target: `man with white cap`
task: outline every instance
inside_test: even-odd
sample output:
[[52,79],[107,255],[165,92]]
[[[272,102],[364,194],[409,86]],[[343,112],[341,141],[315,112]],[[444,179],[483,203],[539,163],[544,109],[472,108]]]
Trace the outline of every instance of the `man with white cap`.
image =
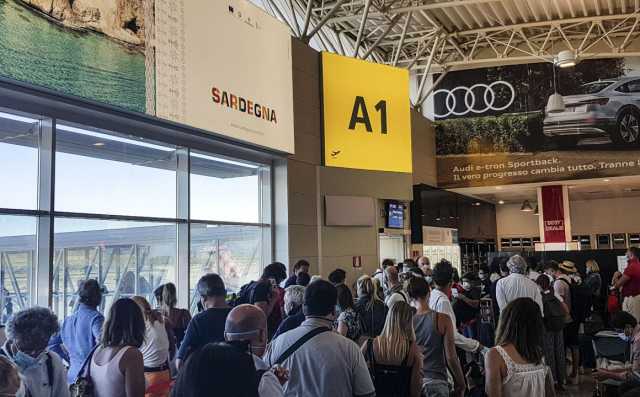
[[[558,270],[555,275],[556,280],[553,284],[554,291],[556,295],[562,297],[562,299],[571,313],[573,313],[573,305],[577,303],[572,301],[571,290],[572,285],[579,283],[579,281],[574,281],[577,276],[577,270],[575,265],[572,261],[565,260],[558,265]],[[565,320],[564,337],[564,344],[566,348],[570,350],[572,359],[571,371],[567,378],[569,383],[578,384],[579,352],[579,346],[580,342],[579,337],[580,319],[574,319],[570,313]]]
[[543,312],[543,307],[541,293],[536,283],[530,280],[527,276],[527,262],[521,255],[514,255],[508,260],[507,265],[510,271],[510,275],[498,281],[496,287],[496,299],[501,312],[511,301],[520,298],[527,297],[535,301],[539,306],[542,314]]

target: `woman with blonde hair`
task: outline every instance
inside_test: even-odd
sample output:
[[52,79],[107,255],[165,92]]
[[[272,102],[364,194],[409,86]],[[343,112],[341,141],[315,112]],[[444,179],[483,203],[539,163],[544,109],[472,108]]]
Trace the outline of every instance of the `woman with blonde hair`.
[[387,313],[387,309],[384,303],[380,298],[374,279],[367,275],[363,275],[358,279],[356,284],[357,294],[357,299],[355,305],[355,311],[358,313],[361,324],[362,336],[369,338],[378,336],[382,331]]
[[175,346],[172,336],[165,323],[162,313],[152,309],[148,301],[144,297],[138,296],[131,298],[139,307],[143,315],[145,326],[145,335],[143,344],[139,349],[143,357],[146,386],[145,397],[168,397],[171,387],[171,376],[169,363],[175,350]]
[[362,346],[362,351],[370,369],[376,390],[376,397],[402,397],[406,396],[415,397],[420,396],[422,383],[422,358],[417,344],[413,326],[413,318],[416,310],[404,302],[396,302],[389,310],[380,336],[367,340]]
[[601,295],[602,283],[599,266],[596,260],[592,259],[588,259],[585,265],[586,269],[586,277],[584,281],[585,285],[591,290],[594,302],[598,301]]

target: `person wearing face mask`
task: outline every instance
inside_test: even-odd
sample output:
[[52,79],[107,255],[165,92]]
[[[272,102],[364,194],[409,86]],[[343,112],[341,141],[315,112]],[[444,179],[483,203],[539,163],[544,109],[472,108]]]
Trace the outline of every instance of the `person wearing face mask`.
[[49,339],[59,330],[57,318],[49,309],[41,307],[33,307],[16,313],[7,324],[7,331],[8,339],[0,351],[0,356],[4,356],[15,365],[24,384],[25,392],[32,397],[69,397],[69,392],[66,379],[67,372],[59,356],[46,350]]
[[462,326],[465,328],[474,324],[479,315],[480,296],[481,292],[478,278],[472,273],[470,272],[463,275],[461,286],[462,290],[454,301],[453,306],[457,321],[456,327]]
[[[271,371],[265,362],[260,358],[264,353],[267,343],[267,318],[262,310],[252,305],[243,304],[234,308],[227,317],[225,324],[225,330],[224,335],[227,342],[232,343],[245,342],[248,346],[248,352],[253,358],[256,370],[261,375],[258,389],[260,397],[283,397],[283,389],[280,381],[275,372]],[[283,381],[286,381],[286,372],[277,366],[276,370]]]
[[614,288],[618,289],[621,288],[621,294],[623,298],[622,310],[631,313],[640,323],[640,249],[636,247],[630,247],[627,252],[628,264],[621,277],[620,276],[614,284]]
[[213,273],[209,273],[201,277],[197,284],[197,288],[204,311],[194,316],[189,324],[182,343],[176,357],[176,366],[179,370],[181,364],[187,358],[189,354],[208,343],[224,341],[224,329],[227,316],[232,309],[226,302],[226,290],[225,285],[221,277],[217,274]]

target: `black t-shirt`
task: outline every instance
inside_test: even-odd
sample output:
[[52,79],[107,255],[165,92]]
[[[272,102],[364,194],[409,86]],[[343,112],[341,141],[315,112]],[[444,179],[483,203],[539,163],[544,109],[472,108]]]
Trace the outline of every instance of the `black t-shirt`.
[[194,316],[188,326],[183,340],[176,358],[184,360],[190,353],[207,344],[224,341],[224,332],[226,319],[228,314],[232,308],[210,308]]

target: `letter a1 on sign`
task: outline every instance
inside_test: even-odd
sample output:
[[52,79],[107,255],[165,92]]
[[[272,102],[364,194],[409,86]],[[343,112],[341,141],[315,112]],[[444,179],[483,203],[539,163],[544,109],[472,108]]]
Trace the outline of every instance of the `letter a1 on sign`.
[[324,165],[329,166],[369,170],[412,173],[410,105],[409,98],[409,76],[407,70],[369,62],[330,53],[322,52],[324,131]]

